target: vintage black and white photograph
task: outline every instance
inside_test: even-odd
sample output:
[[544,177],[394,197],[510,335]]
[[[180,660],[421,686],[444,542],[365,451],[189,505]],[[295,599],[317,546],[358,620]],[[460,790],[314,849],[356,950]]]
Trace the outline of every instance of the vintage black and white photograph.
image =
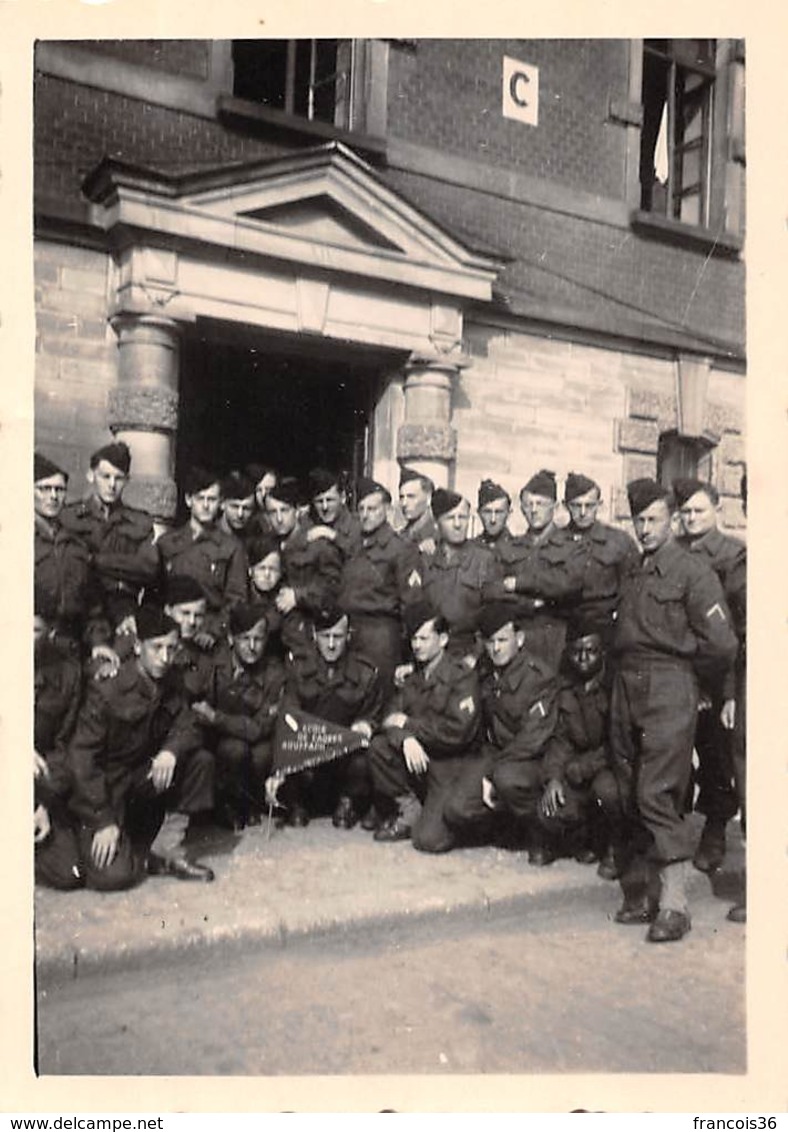
[[748,456],[745,307],[747,37],[689,38],[41,38],[35,43],[33,117],[35,372],[33,657],[36,1072],[42,1077],[603,1074],[746,1075],[746,569]]

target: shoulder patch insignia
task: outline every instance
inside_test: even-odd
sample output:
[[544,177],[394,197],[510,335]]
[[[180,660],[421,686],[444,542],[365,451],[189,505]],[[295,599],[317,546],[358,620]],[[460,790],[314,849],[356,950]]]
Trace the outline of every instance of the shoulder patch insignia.
[[422,585],[422,581],[421,576],[417,570],[413,568],[408,578],[408,585],[410,588],[419,587]]
[[542,701],[540,700],[531,707],[528,714],[533,714],[538,712],[543,718],[547,715]]
[[475,714],[475,704],[473,696],[469,695],[460,701],[459,705],[459,709],[470,715]]
[[723,622],[727,622],[726,616],[722,608],[719,603],[715,603],[706,613],[706,618],[711,619],[715,614],[718,615]]

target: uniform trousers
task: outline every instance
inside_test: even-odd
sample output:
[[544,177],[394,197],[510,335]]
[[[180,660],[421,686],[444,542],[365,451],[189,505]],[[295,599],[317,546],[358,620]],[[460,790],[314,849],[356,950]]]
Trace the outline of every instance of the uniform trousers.
[[720,716],[724,700],[716,695],[712,701],[711,708],[698,712],[694,743],[698,758],[697,782],[699,789],[695,808],[709,820],[724,824],[734,817],[739,807],[734,781],[733,757],[731,733],[722,726]]
[[482,780],[487,777],[493,785],[498,807],[520,818],[531,818],[535,816],[542,791],[542,760],[538,757],[507,755],[495,746],[486,744],[479,754],[466,758],[446,800],[444,811],[445,820],[453,829],[469,832],[474,829],[481,830],[492,824],[495,815],[482,800]]
[[564,834],[585,832],[598,852],[603,852],[611,839],[620,847],[623,830],[623,812],[618,781],[612,770],[602,769],[596,773],[590,781],[579,785],[563,783],[564,802],[555,815],[549,816],[539,811],[539,821],[547,832],[559,836]]
[[215,792],[217,805],[225,805],[239,815],[247,815],[251,812],[261,812],[264,806],[265,782],[271,771],[272,759],[272,747],[270,738],[251,743],[237,737],[223,736],[215,744]]
[[[444,807],[453,787],[467,762],[467,755],[430,757],[426,773],[419,775],[412,774],[408,769],[401,750],[389,741],[385,733],[373,737],[369,750],[369,759],[374,798],[381,814],[391,813],[399,805],[402,809],[402,801],[415,796],[421,803],[421,809],[412,826],[411,840],[414,847],[425,852],[443,852],[453,848],[454,836],[444,817]],[[407,805],[404,817],[408,820]]]
[[350,649],[354,654],[364,657],[378,669],[384,700],[388,701],[394,690],[394,670],[402,662],[403,652],[402,628],[399,620],[396,616],[359,614],[352,613],[350,617],[351,633]]
[[361,749],[324,764],[300,772],[287,777],[278,792],[279,801],[287,808],[297,805],[303,806],[313,813],[324,813],[333,809],[340,797],[348,797],[354,802],[356,809],[361,809],[368,803],[372,790],[367,750]]

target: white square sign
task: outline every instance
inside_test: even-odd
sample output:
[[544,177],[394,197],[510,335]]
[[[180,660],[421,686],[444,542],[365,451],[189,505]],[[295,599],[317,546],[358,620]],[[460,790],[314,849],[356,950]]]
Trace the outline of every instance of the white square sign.
[[503,62],[502,106],[504,117],[523,122],[534,126],[538,126],[539,78],[538,67],[504,55]]

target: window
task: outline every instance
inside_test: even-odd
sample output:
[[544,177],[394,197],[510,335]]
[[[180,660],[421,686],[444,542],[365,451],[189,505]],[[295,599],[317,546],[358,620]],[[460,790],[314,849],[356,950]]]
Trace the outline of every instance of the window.
[[712,445],[703,439],[683,436],[674,430],[661,434],[659,438],[657,458],[657,480],[665,487],[670,489],[674,480],[680,478],[697,478],[708,482],[711,481],[712,465]]
[[713,123],[716,70],[716,41],[707,39],[648,39],[644,41],[642,94],[643,114],[640,161],[641,210],[687,224],[706,228],[710,222]]
[[311,121],[327,123],[348,130],[356,128],[354,117],[353,83],[357,49],[355,40],[313,39],[309,40],[234,40],[232,47],[234,96]]

